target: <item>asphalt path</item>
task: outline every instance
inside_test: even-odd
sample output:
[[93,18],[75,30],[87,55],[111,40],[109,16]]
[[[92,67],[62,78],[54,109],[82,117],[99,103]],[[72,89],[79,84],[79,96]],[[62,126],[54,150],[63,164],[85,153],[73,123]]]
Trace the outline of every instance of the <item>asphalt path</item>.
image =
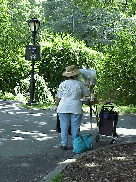
[[[59,134],[55,131],[56,125],[56,112],[48,110],[33,110],[19,107],[20,102],[12,101],[6,101],[0,100],[0,182],[30,182],[41,181],[45,177],[52,171],[63,161],[76,155],[72,151],[71,135],[69,137],[69,141],[68,150],[64,151],[59,148],[61,139]],[[136,116],[119,116],[117,128],[117,132],[119,137],[116,143],[129,142],[136,141]],[[93,149],[96,149],[105,146],[109,145],[111,138],[105,137],[102,142],[95,143],[95,137],[98,133],[96,121],[93,115],[93,138],[94,144]],[[82,135],[90,132],[89,114],[84,113],[80,130]]]

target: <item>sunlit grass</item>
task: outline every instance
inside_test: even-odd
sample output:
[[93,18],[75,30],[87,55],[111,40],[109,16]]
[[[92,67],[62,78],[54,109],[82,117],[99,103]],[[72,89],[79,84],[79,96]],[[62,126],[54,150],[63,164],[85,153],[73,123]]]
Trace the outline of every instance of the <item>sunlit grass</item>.
[[2,93],[0,90],[0,98],[4,100],[12,100],[24,102],[27,102],[26,96],[25,98],[24,95],[20,93],[16,95],[16,96],[11,93],[5,92],[6,93]]
[[[7,93],[6,91],[3,95],[0,91],[0,98],[4,100],[11,100],[20,101],[23,103],[19,105],[21,106],[19,107],[24,107],[30,109],[46,110],[49,110],[51,106],[52,107],[54,103],[40,103],[34,104],[30,106],[26,105],[27,101],[28,102],[26,98],[21,94],[19,94],[16,96],[15,96],[11,93]],[[114,110],[116,110],[117,111],[119,115],[124,115],[129,114],[133,115],[136,114],[136,106],[135,108],[132,104],[132,106],[120,106],[113,104],[114,106]],[[89,106],[85,105],[83,105],[83,112],[85,113],[89,113],[90,111],[90,110]],[[101,104],[97,104],[97,108],[99,114],[100,112],[100,111],[103,105],[103,103],[99,103]]]
[[54,104],[46,103],[44,104],[38,103],[35,105],[36,104],[29,106],[25,104],[27,103],[22,103],[24,104],[20,104],[20,107],[22,107],[30,109],[44,110],[49,110],[53,105]]
[[[114,106],[114,110],[118,112],[119,115],[124,115],[129,114],[133,115],[136,114],[136,107],[132,106],[120,106],[113,104]],[[88,112],[89,114],[89,107],[87,105],[83,105],[83,112]],[[98,104],[97,107],[98,113],[100,113],[100,111],[103,105],[102,103]]]
[[[119,115],[133,114],[132,115],[136,113],[136,108],[133,106],[118,106],[114,104],[114,110],[118,112]],[[38,103],[38,105],[27,106],[25,102],[24,104],[20,104],[21,107],[25,107],[31,109],[45,110],[49,110],[51,106],[52,108],[53,104],[48,103],[42,104]],[[89,113],[90,111],[90,110],[89,106],[85,105],[83,105],[83,112],[85,113]],[[99,114],[101,109],[103,105],[103,104],[102,103],[97,105],[97,110]],[[95,108],[94,109],[95,111]]]
[[130,106],[116,106],[117,108],[117,110],[121,115],[126,114],[132,114],[136,113],[136,107]]
[[53,106],[53,103],[47,102],[49,103],[37,103],[30,106],[26,105],[27,102],[28,104],[28,99],[23,96],[24,95],[20,93],[16,95],[16,96],[11,93],[9,93],[5,92],[4,94],[0,92],[0,99],[6,100],[10,100],[19,101],[23,103],[19,105],[21,106],[19,107],[22,107],[30,109],[45,110],[51,109],[49,108]]
[[63,174],[58,174],[56,177],[51,180],[51,182],[63,182],[64,180],[65,175]]

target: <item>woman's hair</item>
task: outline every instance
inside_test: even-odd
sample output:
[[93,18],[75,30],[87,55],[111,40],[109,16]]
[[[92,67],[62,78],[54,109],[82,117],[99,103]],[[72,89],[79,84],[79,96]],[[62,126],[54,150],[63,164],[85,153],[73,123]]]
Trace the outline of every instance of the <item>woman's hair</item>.
[[74,79],[75,77],[74,76],[70,76],[70,77],[67,78],[69,79]]

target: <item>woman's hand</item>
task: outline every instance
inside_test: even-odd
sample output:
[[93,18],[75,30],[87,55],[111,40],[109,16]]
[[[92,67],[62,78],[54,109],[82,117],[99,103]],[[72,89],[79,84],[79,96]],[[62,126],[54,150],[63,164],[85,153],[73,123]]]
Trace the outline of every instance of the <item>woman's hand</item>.
[[57,110],[57,106],[56,105],[50,108],[51,111],[56,111]]

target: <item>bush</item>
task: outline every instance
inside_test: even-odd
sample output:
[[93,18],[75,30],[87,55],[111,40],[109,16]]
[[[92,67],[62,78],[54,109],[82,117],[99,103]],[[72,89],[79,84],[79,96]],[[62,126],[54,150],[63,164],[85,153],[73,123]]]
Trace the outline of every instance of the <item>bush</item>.
[[0,98],[6,100],[14,100],[15,98],[15,96],[11,93],[4,92],[4,94],[0,89]]
[[45,82],[45,81],[41,75],[40,77],[37,73],[35,76],[36,83],[35,84],[35,100],[40,103],[44,103],[48,104],[46,103],[51,103],[53,102],[53,98],[50,91],[49,90],[46,83]]
[[62,74],[65,70],[66,66],[74,64],[78,68],[92,68],[97,70],[98,63],[102,56],[102,55],[93,50],[90,49],[86,47],[85,43],[82,41],[78,41],[69,35],[64,35],[55,34],[57,35],[53,35],[47,40],[48,39],[42,41],[46,41],[41,43],[43,48],[42,53],[42,57],[41,61],[39,65],[39,75],[43,76],[43,77],[48,84],[47,86],[49,87],[54,98],[58,87],[61,81],[62,81],[66,78],[62,76]]
[[102,61],[99,68],[100,76],[99,82],[98,84],[100,89],[99,92],[100,97],[104,100],[109,99],[113,100],[116,104],[125,105],[129,105],[131,104],[136,105],[136,98],[135,100],[136,94],[135,84],[136,82],[136,67],[135,44],[135,40],[133,34],[130,34],[127,29],[123,29],[123,31],[119,31],[118,34],[118,39],[116,40],[114,45],[112,46],[109,45],[105,47],[105,58],[103,62]]
[[[51,103],[53,102],[53,98],[50,91],[49,90],[45,82],[45,81],[42,76],[40,76],[37,74],[35,74],[35,101],[39,103]],[[22,94],[26,99],[26,101],[29,101],[30,97],[30,77],[26,78],[28,79],[21,80],[21,84],[15,88],[16,95],[18,95],[18,93]]]

